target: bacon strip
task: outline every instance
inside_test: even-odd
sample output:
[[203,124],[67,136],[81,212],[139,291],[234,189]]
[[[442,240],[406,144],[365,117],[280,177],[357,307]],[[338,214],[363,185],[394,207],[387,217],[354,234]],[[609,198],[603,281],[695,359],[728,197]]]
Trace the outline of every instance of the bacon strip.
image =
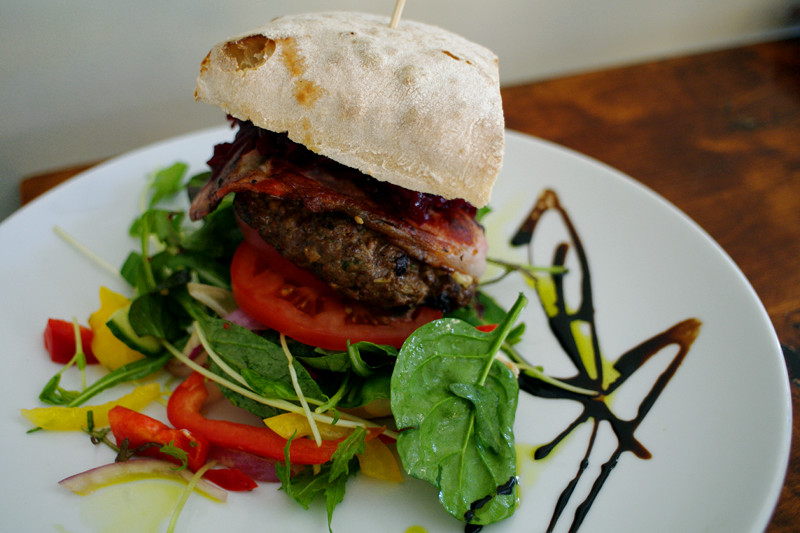
[[269,158],[262,156],[255,148],[243,153],[238,153],[227,163],[220,173],[209,181],[193,200],[190,210],[190,218],[197,220],[214,210],[226,195],[232,192],[253,191],[281,199],[301,201],[308,210],[318,213],[341,213],[373,230],[385,235],[388,241],[404,250],[413,257],[432,266],[449,269],[479,279],[485,268],[487,246],[483,229],[468,213],[457,210],[449,212],[447,217],[433,209],[425,221],[418,222],[397,216],[374,201],[347,176],[340,176],[332,172],[325,165],[301,168],[276,157]]

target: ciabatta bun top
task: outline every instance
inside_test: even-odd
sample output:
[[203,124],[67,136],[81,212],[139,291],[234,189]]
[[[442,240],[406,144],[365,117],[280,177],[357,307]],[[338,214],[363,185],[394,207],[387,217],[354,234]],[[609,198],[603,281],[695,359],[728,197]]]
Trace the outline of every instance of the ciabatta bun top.
[[217,44],[203,61],[195,93],[195,99],[218,106],[235,117],[272,131],[288,133],[289,138],[316,152],[379,179],[417,191],[466,200],[479,208],[487,203],[502,162],[504,147],[504,126],[496,56],[483,47],[437,27],[406,20],[391,29],[389,18],[357,13],[314,13],[279,18],[259,28]]

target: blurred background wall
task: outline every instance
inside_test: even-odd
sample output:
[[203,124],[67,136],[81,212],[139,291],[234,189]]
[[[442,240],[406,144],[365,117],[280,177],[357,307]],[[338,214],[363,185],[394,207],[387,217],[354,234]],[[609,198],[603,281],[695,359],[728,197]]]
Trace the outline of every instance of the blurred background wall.
[[[193,101],[194,82],[200,61],[214,43],[283,14],[319,10],[356,10],[391,15],[395,0],[137,0],[0,0],[0,220],[18,207],[18,182],[24,175],[112,156],[171,136],[223,123],[222,111]],[[407,0],[403,17],[443,26],[492,49],[499,56],[502,84],[509,85],[593,69],[799,34],[796,0]]]

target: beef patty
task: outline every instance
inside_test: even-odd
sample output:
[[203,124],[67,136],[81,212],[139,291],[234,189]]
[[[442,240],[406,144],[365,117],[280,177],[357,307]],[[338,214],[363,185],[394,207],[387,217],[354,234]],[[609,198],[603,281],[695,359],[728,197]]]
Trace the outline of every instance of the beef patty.
[[306,209],[299,203],[276,199],[267,195],[249,192],[238,192],[235,198],[234,205],[237,216],[256,230],[264,240],[278,250],[280,254],[296,265],[309,271],[343,296],[359,301],[368,306],[381,309],[398,309],[426,305],[448,311],[468,304],[474,294],[476,282],[471,278],[423,263],[409,256],[405,251],[389,242],[384,236],[341,214],[333,213],[314,213]]

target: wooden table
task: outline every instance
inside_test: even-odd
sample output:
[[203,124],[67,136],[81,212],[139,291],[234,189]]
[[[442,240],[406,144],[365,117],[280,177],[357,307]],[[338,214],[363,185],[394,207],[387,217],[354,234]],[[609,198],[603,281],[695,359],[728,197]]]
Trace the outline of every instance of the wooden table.
[[[800,38],[654,62],[503,88],[507,127],[559,143],[607,163],[646,184],[690,216],[724,248],[749,279],[765,305],[780,340],[795,384],[800,384]],[[786,533],[797,531],[800,526],[800,425],[795,421],[790,465],[782,494],[768,531]],[[20,184],[23,203],[86,167],[81,166],[27,179]],[[794,411],[800,409],[800,385],[791,386]]]

